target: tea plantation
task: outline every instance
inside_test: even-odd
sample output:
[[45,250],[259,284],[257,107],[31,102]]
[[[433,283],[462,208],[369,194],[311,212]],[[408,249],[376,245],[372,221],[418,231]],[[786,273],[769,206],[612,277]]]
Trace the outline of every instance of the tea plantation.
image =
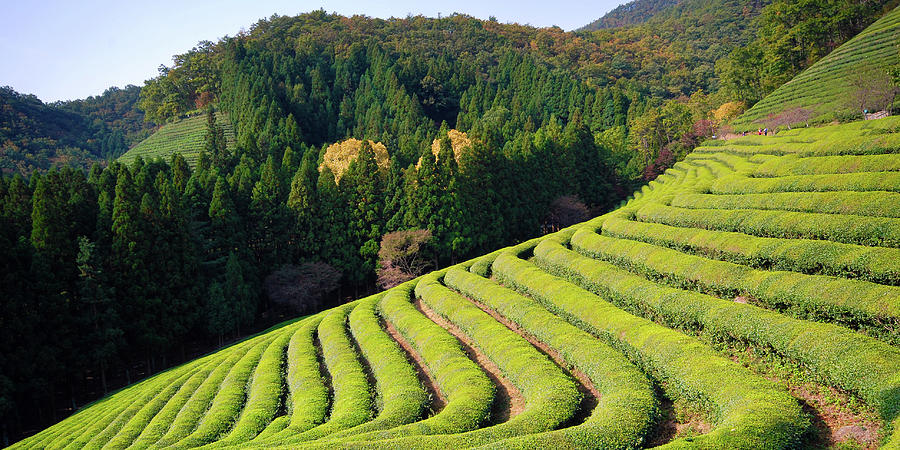
[[[887,119],[714,142],[698,149],[613,212],[555,233],[429,274],[379,294],[300,319],[117,392],[17,445],[13,448],[353,447],[358,448],[556,448],[567,447],[628,448],[662,445],[672,448],[782,448],[856,441],[854,445],[900,448],[900,153],[900,118]],[[805,394],[811,386],[836,396],[842,419],[830,417],[835,405]],[[844,436],[847,424],[868,433]],[[688,429],[686,414],[702,425]]]
[[[180,153],[191,167],[196,167],[204,142],[204,138],[207,131],[207,119],[204,113],[164,125],[153,134],[130,149],[116,160],[124,164],[132,164],[139,156],[146,161],[159,157],[168,162],[174,153]],[[235,142],[233,126],[225,113],[216,113],[216,123],[224,130],[227,144],[230,148]]]
[[[801,108],[808,110],[810,121],[827,122],[849,115],[860,115],[864,107],[873,108],[869,105],[860,108],[859,104],[868,96],[855,93],[862,89],[879,91],[878,80],[888,70],[900,62],[900,8],[896,8],[847,42],[780,87],[757,103],[733,123],[735,129],[741,131],[766,126],[770,115],[777,115],[786,110]],[[795,118],[794,122],[805,122]]]

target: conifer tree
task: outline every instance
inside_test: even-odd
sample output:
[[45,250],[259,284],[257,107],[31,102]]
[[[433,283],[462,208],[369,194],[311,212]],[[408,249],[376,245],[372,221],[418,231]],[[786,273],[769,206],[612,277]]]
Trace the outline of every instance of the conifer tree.
[[292,234],[294,242],[294,246],[298,251],[294,256],[298,259],[310,258],[319,253],[320,234],[319,219],[320,212],[317,190],[319,175],[317,168],[317,153],[309,149],[304,155],[300,166],[292,179],[290,192],[287,201],[287,206],[294,218]]
[[352,245],[358,249],[359,261],[359,266],[354,269],[361,274],[358,278],[362,279],[373,274],[377,260],[380,239],[385,227],[383,178],[375,159],[375,153],[368,141],[363,141],[360,151],[356,159],[349,166],[346,174],[341,180],[342,189],[347,193],[348,205],[351,217],[349,225],[354,239]]
[[206,262],[221,267],[225,262],[225,258],[239,246],[243,236],[235,206],[232,200],[229,186],[223,177],[219,176],[216,180],[209,204],[208,215],[211,223]]
[[287,244],[285,239],[292,227],[289,218],[285,204],[286,197],[281,184],[281,169],[270,154],[262,169],[260,178],[255,185],[252,192],[250,209],[252,232],[250,246],[255,255],[256,266],[266,268],[275,266],[287,262]]
[[191,175],[191,170],[184,157],[179,153],[175,153],[172,157],[171,161],[172,179],[175,187],[179,192],[183,193],[186,187],[187,182]]
[[82,235],[78,241],[79,251],[76,261],[80,278],[78,297],[79,312],[77,320],[81,330],[79,348],[89,349],[88,358],[100,373],[103,392],[108,393],[107,372],[110,365],[117,357],[121,347],[121,338],[124,334],[115,300],[113,287],[109,286],[102,265],[102,256],[98,254],[96,244]]

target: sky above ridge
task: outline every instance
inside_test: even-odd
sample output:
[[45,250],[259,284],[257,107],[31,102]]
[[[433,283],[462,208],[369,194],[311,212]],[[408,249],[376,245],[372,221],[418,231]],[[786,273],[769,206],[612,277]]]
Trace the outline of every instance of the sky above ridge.
[[499,22],[527,24],[539,27],[557,26],[569,31],[588,24],[626,0],[603,0],[592,2],[580,0],[548,0],[427,2],[410,0],[374,1],[353,0],[323,1],[252,0],[190,1],[160,0],[145,2],[97,0],[72,1],[68,0],[0,0],[0,86],[11,86],[18,92],[35,95],[45,102],[77,99],[100,94],[110,86],[142,85],[144,81],[157,75],[157,68],[162,64],[171,65],[171,56],[189,51],[200,40],[214,41],[226,35],[232,36],[261,19],[275,14],[291,16],[321,8],[344,15],[360,14],[382,18],[422,15],[430,17],[444,16],[457,12],[484,19],[494,16]]

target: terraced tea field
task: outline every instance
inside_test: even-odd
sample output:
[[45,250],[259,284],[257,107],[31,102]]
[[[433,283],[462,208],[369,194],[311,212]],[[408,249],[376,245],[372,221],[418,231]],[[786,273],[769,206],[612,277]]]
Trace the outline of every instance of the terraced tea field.
[[833,112],[853,112],[861,114],[853,105],[854,79],[868,70],[882,70],[900,63],[900,6],[867,28],[862,32],[768,95],[735,121],[734,128],[739,131],[756,129],[766,122],[768,114],[778,114],[788,109],[798,107],[812,111],[812,120],[829,121],[835,118]]
[[430,274],[387,291],[285,325],[122,390],[13,447],[17,448],[308,447],[434,448],[489,447],[493,448],[632,447],[774,448],[824,446],[850,440],[863,447],[900,448],[900,153],[900,119],[890,119],[785,133],[764,140],[754,136],[700,148],[615,211],[582,224]]
[[[196,167],[203,146],[207,125],[206,114],[196,116],[180,120],[163,126],[153,134],[139,143],[117,159],[121,163],[130,164],[140,156],[145,160],[150,160],[158,157],[168,162],[174,153],[181,153],[191,167]],[[235,136],[232,124],[228,118],[227,114],[216,112],[216,121],[225,131],[226,141],[229,148],[235,145]]]

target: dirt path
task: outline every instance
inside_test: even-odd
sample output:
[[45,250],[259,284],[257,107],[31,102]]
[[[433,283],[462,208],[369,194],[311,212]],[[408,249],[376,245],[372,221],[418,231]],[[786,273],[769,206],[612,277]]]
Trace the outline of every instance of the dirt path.
[[859,448],[872,449],[878,448],[879,436],[882,424],[877,420],[836,404],[835,402],[847,404],[849,400],[847,395],[840,392],[833,388],[818,386],[819,392],[813,392],[817,388],[789,383],[781,383],[786,384],[790,394],[799,400],[804,411],[811,415],[812,423],[816,430],[816,435],[811,443],[815,445],[823,445],[827,447],[835,447],[841,443],[851,443],[855,441]]
[[505,422],[522,412],[525,406],[524,398],[519,390],[503,375],[498,366],[494,363],[476,346],[472,340],[455,325],[448,321],[431,309],[420,299],[416,299],[414,303],[417,309],[438,325],[445,329],[451,334],[458,339],[462,347],[472,360],[481,367],[488,377],[494,382],[496,389],[496,394],[491,416],[490,424],[493,425]]
[[646,444],[646,448],[661,446],[679,438],[706,434],[713,428],[698,411],[688,408],[683,405],[678,405],[671,400],[660,395],[660,420],[648,435],[648,440]]
[[398,344],[407,355],[407,359],[411,361],[416,370],[418,378],[425,388],[431,399],[430,409],[432,415],[439,413],[446,405],[447,401],[431,374],[420,355],[393,325],[388,320],[381,319],[382,326],[387,332]]
[[508,319],[486,305],[468,297],[463,296],[473,304],[512,331],[516,333],[553,361],[560,369],[574,378],[577,387],[583,396],[578,412],[573,418],[568,421],[562,427],[578,425],[588,418],[597,405],[601,395],[587,375],[575,367],[571,367],[559,352],[521,328],[514,322]]
[[333,391],[331,374],[330,373],[325,362],[318,330],[316,330],[314,338],[314,344],[316,351],[316,355],[319,365],[319,369],[323,383],[328,394],[328,403],[329,401],[327,416],[323,419],[323,423],[329,419],[333,406]]

